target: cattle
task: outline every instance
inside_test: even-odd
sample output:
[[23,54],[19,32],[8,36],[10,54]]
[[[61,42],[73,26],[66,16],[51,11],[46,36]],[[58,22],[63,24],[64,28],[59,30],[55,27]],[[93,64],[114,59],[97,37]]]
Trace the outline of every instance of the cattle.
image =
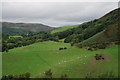
[[59,48],[59,50],[63,50],[65,48]]
[[101,59],[104,60],[104,58]]
[[65,46],[64,49],[67,49]]
[[63,50],[68,48],[65,47],[63,48],[59,48],[59,50]]

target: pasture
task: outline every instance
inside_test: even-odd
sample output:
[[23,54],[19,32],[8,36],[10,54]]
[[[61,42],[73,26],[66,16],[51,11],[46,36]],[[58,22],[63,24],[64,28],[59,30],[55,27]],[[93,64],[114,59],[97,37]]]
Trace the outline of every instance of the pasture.
[[53,34],[54,33],[60,32],[73,28],[78,27],[78,25],[74,25],[76,26],[71,26],[61,27],[50,32]]
[[[44,72],[47,70],[51,69],[53,73],[53,77],[55,78],[59,78],[62,75],[67,74],[69,78],[83,78],[87,76],[94,77],[96,77],[102,74],[109,72],[113,72],[116,77],[118,74],[118,46],[113,46],[109,48],[95,51],[89,51],[83,48],[81,48],[71,47],[69,43],[57,42],[49,41],[45,41],[47,42],[42,42],[33,44],[28,46],[24,46],[22,47],[12,49],[7,52],[2,53],[3,63],[2,68],[3,66],[3,75],[10,75],[10,74],[14,75],[18,75],[26,72],[30,72],[31,73],[31,77],[39,78],[41,77],[45,77]],[[96,61],[94,58],[95,53],[96,54],[103,54],[105,58],[105,60]],[[60,47],[67,47],[67,49],[63,50],[59,50]]]

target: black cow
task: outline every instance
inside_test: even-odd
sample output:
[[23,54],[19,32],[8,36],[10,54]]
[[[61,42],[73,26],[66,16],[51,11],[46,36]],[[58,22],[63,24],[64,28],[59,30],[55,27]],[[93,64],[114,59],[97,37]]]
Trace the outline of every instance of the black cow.
[[101,59],[104,60],[104,58]]
[[59,50],[63,50],[65,48],[59,48]]
[[65,46],[64,49],[67,49]]

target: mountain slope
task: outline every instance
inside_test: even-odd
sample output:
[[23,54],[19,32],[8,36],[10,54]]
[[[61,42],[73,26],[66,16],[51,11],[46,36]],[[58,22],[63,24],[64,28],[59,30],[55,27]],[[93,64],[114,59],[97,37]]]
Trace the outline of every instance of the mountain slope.
[[46,31],[54,29],[55,28],[50,27],[46,25],[40,24],[26,23],[12,23],[6,22],[2,22],[3,33],[5,34],[9,34],[12,35],[10,34],[15,35],[24,34],[25,32],[25,34],[29,32],[33,32]]
[[19,28],[13,28],[7,27],[3,27],[2,29],[2,33],[5,35],[15,36],[16,35],[22,35],[27,34],[31,31],[23,29]]
[[120,28],[118,27],[118,23],[120,23],[120,16],[118,17],[116,22],[106,27],[106,29],[100,32],[89,38],[88,39],[81,42],[82,45],[88,45],[96,43],[100,43],[109,42],[114,42],[119,41],[119,38],[118,38],[120,34]]
[[[106,37],[104,37],[105,35],[104,35],[106,33],[106,36],[109,37],[109,36],[112,38],[108,38],[107,39],[112,41],[113,40],[117,37],[113,36],[117,34],[112,32],[117,32],[115,31],[111,32],[114,28],[116,31],[117,27],[113,27],[118,23],[118,19],[120,16],[120,12],[117,10],[120,10],[120,8],[119,8],[117,9],[116,9],[110,12],[102,17],[98,19],[93,20],[82,24],[77,27],[69,29],[65,31],[53,34],[59,37],[59,39],[61,39],[65,38],[64,42],[69,43],[71,43],[73,45],[79,43],[92,37],[98,33],[105,30],[109,30],[110,31],[105,31],[105,33],[103,34],[104,36],[103,37],[106,38]],[[110,33],[112,34],[109,34]]]

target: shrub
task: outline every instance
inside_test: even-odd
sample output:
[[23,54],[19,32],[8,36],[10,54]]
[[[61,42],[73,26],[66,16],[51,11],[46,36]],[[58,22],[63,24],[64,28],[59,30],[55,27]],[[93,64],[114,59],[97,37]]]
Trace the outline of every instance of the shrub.
[[94,56],[96,60],[104,60],[105,59],[101,54],[97,54]]
[[[5,75],[5,76],[2,76],[2,80],[15,80],[16,78],[22,80],[23,79],[24,80],[24,78],[27,78],[27,79],[30,78],[30,73],[28,72],[19,75]],[[21,79],[21,78],[23,78]],[[25,80],[26,80],[26,79]]]
[[68,78],[68,75],[66,74],[62,75],[61,74],[61,78]]
[[25,78],[30,78],[30,73],[28,72],[24,74],[25,76]]
[[50,68],[49,70],[45,71],[45,75],[50,78],[52,78],[52,72]]
[[115,78],[115,76],[113,72],[106,72],[106,73],[99,75],[98,78]]
[[89,46],[88,50],[93,51],[94,51],[94,48],[90,47]]

